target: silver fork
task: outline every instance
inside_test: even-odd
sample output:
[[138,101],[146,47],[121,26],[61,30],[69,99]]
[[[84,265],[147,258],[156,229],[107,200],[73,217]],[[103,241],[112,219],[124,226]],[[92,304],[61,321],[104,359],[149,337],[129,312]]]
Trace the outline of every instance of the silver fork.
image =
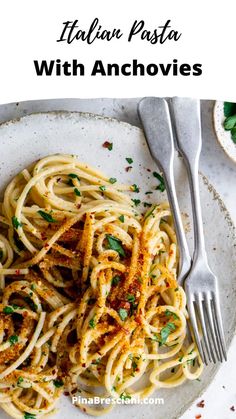
[[171,121],[167,102],[163,98],[151,97],[145,97],[139,103],[138,110],[139,116],[143,126],[150,152],[162,173],[164,178],[169,202],[173,216],[179,249],[180,255],[180,263],[178,275],[178,281],[180,285],[183,285],[184,280],[190,269],[191,265],[191,260],[182,222],[181,214],[178,203],[175,186],[174,179],[173,162],[174,164],[174,142],[171,125]]
[[[198,177],[198,164],[201,146],[200,111],[199,103],[185,99],[174,98],[171,103],[172,119],[176,119],[175,134],[179,150],[183,156],[187,166],[189,175],[192,199],[194,220],[195,243],[194,262],[191,269],[191,261],[185,236],[175,189],[173,170],[173,161],[174,145],[172,127],[167,101],[162,98],[149,97],[141,100],[138,109],[140,119],[142,123],[151,154],[162,172],[165,180],[168,197],[174,219],[180,253],[180,269],[178,280],[182,286],[186,277],[186,289],[189,313],[194,335],[202,360],[207,364],[207,356],[210,361],[216,362],[216,358],[221,361],[226,357],[226,353],[219,302],[219,295],[216,277],[212,273],[208,265],[204,242],[199,194]],[[200,321],[203,335],[201,339],[198,328],[198,321]],[[187,158],[191,153],[191,160]]]
[[[194,231],[194,249],[192,266],[185,281],[185,289],[187,297],[187,305],[194,336],[199,352],[204,363],[207,364],[207,359],[211,362],[227,360],[226,349],[220,306],[218,284],[218,280],[209,267],[206,253],[201,209],[198,178],[199,160],[202,145],[200,111],[200,101],[193,99],[176,97],[170,101],[171,111],[174,126],[177,148],[184,160],[187,171],[189,181],[191,197]],[[200,324],[202,335],[200,335],[198,324]]]

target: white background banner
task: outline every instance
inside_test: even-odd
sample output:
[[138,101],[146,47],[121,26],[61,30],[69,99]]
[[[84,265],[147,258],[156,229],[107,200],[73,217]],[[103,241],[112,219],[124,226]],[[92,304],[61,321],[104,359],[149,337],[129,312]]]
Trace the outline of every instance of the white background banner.
[[[191,1],[187,0],[143,1],[120,0],[116,2],[109,0],[78,1],[44,0],[39,1],[25,0],[8,0],[1,3],[0,26],[1,52],[0,79],[1,86],[0,103],[32,99],[74,97],[134,97],[147,95],[166,96],[194,96],[202,98],[236,100],[235,85],[235,53],[232,47],[235,36],[235,0],[217,1],[205,0]],[[69,44],[65,41],[57,42],[63,30],[63,22],[79,20],[73,36],[79,29],[87,33],[95,17],[100,19],[93,36],[101,24],[101,30],[121,29],[122,38],[109,41],[97,39],[90,45],[85,41],[75,40]],[[60,76],[55,73],[55,65],[51,76],[37,76],[33,60],[51,62],[51,60],[71,63],[72,59],[85,66],[84,75],[63,75],[63,69]],[[107,64],[117,64],[120,72],[122,64],[132,64],[135,59],[144,66],[146,76],[123,75],[114,76],[91,75],[95,60],[101,60],[107,72]],[[153,34],[155,28],[160,35],[161,27],[169,20],[170,29],[166,30],[165,35],[174,30],[181,34],[179,41],[167,40],[161,45],[159,36],[157,44],[153,44],[145,39],[141,40],[141,35]],[[188,64],[191,68],[195,63],[202,64],[202,75],[180,75],[180,64]],[[143,30],[139,32],[128,43],[128,38],[133,22],[144,21]],[[150,64],[157,65],[158,71],[156,75],[146,75],[146,68]],[[160,63],[164,69],[170,67],[168,75],[163,76]],[[177,75],[173,75],[174,62]]]

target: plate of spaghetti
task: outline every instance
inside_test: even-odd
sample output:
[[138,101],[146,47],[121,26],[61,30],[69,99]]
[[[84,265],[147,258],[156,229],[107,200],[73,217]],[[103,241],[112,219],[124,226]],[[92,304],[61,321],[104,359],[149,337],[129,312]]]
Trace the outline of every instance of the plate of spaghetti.
[[[185,291],[178,283],[178,263],[179,253],[171,214],[165,193],[164,181],[151,159],[142,131],[127,124],[93,115],[77,113],[53,112],[32,115],[0,125],[1,151],[0,163],[1,183],[0,232],[0,397],[1,417],[32,419],[53,415],[57,418],[91,415],[115,418],[127,414],[131,418],[148,416],[173,418],[181,414],[211,381],[218,367],[213,365],[204,368],[188,329]],[[236,322],[234,304],[236,291],[234,241],[234,228],[224,205],[203,174],[200,178],[206,239],[210,262],[221,281],[223,317],[228,345],[231,341]],[[176,158],[176,179],[186,232],[190,247],[192,242],[188,189],[184,186],[186,181],[181,162]]]

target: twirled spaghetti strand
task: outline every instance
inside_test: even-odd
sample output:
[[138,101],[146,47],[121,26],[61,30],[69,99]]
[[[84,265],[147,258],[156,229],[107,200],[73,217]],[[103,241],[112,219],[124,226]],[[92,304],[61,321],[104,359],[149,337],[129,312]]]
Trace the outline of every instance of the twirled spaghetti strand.
[[[117,398],[146,397],[156,389],[163,387],[169,388],[199,377],[203,367],[194,344],[186,342],[186,300],[184,290],[177,284],[178,252],[172,219],[168,204],[153,205],[143,217],[137,210],[128,194],[123,193],[133,188],[118,184],[115,178],[109,179],[96,170],[80,162],[73,156],[57,155],[44,158],[24,170],[13,179],[6,189],[1,207],[0,263],[0,405],[12,418],[23,418],[32,415],[39,417],[55,410],[55,404],[64,389],[72,395],[76,394],[87,398],[92,396]],[[89,414],[98,415],[108,412],[113,406],[101,405],[86,406],[78,399],[77,405]]]

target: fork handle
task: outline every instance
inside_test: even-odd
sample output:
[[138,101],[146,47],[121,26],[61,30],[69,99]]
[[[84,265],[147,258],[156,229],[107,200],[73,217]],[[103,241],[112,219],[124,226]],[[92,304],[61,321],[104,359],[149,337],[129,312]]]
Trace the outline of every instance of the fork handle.
[[168,198],[173,215],[180,255],[180,263],[178,277],[178,282],[182,285],[186,276],[190,269],[191,265],[191,260],[182,222],[181,215],[178,203],[175,186],[173,169],[174,155],[174,145],[168,103],[162,98],[148,97],[141,100],[138,108],[139,116],[143,126],[149,148],[152,156],[162,173],[164,178]]
[[194,232],[194,245],[193,264],[200,260],[207,262],[207,257],[205,248],[205,244],[203,226],[198,177],[199,164],[199,160],[202,144],[200,110],[200,101],[195,99],[174,97],[171,101],[171,107],[173,119],[173,124],[175,128],[176,144],[178,149],[184,160],[186,167],[189,181],[191,197]]

